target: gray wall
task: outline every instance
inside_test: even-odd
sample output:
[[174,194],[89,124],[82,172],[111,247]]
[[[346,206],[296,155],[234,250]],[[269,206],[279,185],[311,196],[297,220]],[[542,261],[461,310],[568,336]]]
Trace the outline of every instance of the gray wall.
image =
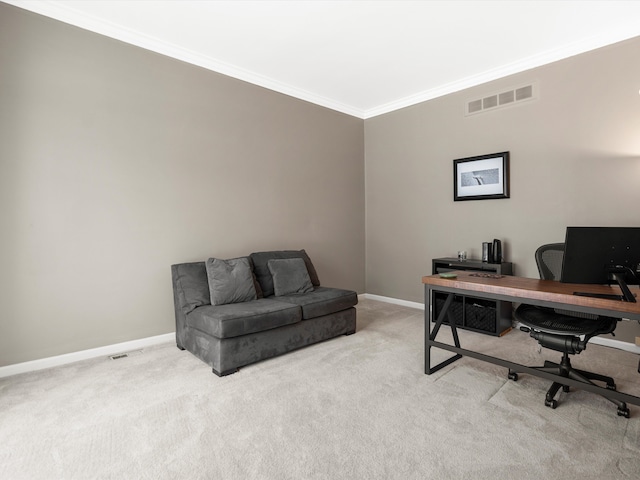
[[[0,366],[171,332],[174,328],[169,264],[204,259],[210,256],[231,257],[265,249],[306,248],[324,284],[422,303],[421,277],[430,272],[431,258],[454,255],[461,248],[477,258],[482,241],[501,238],[518,275],[537,276],[532,252],[543,242],[562,241],[566,225],[638,225],[640,166],[640,67],[638,38],[371,119],[363,121],[100,36],[0,3],[0,260],[4,270],[0,280]],[[510,150],[512,198],[504,200],[452,202],[452,159]],[[535,80],[542,95],[533,103],[464,118],[465,101]],[[635,323],[617,338],[631,340],[640,333]]]
[[[417,302],[423,302],[422,276],[431,272],[431,258],[457,255],[457,250],[467,250],[469,256],[479,258],[482,242],[500,238],[506,243],[506,259],[515,263],[516,275],[538,277],[533,254],[538,245],[564,240],[566,225],[639,226],[640,182],[640,37],[371,119],[365,120],[366,184],[367,292]],[[453,202],[453,159],[492,153],[511,151],[511,199]],[[467,117],[463,116],[466,101],[533,81],[539,82],[540,100]],[[637,323],[632,323],[635,333],[640,335]],[[632,332],[625,338],[633,342]]]
[[268,249],[307,249],[324,284],[364,292],[364,121],[282,95],[0,3],[0,217],[3,225],[0,240],[0,366],[167,333],[174,331],[170,264],[216,257],[228,258]]

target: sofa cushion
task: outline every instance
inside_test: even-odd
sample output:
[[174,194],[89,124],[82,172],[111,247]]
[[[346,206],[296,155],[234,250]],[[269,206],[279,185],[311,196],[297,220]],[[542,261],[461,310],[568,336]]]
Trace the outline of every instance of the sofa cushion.
[[290,303],[298,305],[302,308],[302,316],[303,320],[309,319],[338,312],[353,306],[358,303],[357,293],[353,291],[326,287],[316,287],[312,292],[301,295],[289,295],[277,297],[278,301]]
[[301,258],[304,260],[312,285],[319,286],[320,282],[316,271],[311,260],[304,249],[302,250],[295,250],[273,251],[252,253],[249,257],[253,260],[255,274],[263,292],[264,297],[266,297],[274,295],[273,279],[270,271],[268,267],[268,261],[272,259]]
[[189,313],[198,307],[206,305],[210,305],[210,293],[206,270],[204,262],[189,263],[177,264],[172,266],[172,273],[174,277],[174,284],[179,302],[179,307],[185,315]]
[[234,259],[224,260],[213,258],[208,259],[206,263],[206,268],[212,305],[220,305],[245,302],[257,299],[257,294],[253,282],[253,278],[250,265],[250,261],[246,256]]
[[289,259],[272,259],[268,261],[268,267],[272,275],[275,296],[306,293],[313,291],[313,286],[303,259],[301,258],[291,258]]
[[186,324],[190,327],[201,331],[217,338],[229,338],[267,330],[299,322],[302,316],[300,307],[289,303],[285,303],[272,299],[258,299],[252,301],[232,304],[203,306],[196,309],[186,317]]

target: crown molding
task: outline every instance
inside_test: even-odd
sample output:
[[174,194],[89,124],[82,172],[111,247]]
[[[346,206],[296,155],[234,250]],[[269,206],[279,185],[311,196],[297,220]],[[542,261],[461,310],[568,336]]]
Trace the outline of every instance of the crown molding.
[[232,65],[144,34],[83,13],[53,1],[33,0],[28,1],[14,0],[1,0],[6,3],[96,33],[173,58],[271,90],[324,107],[362,119],[367,119],[480,85],[504,77],[521,72],[635,37],[640,36],[640,25],[622,29],[618,29],[536,55],[447,84],[435,88],[422,91],[370,109],[358,108],[284,83],[248,70],[242,69]]
[[99,34],[194,65],[302,100],[359,118],[364,118],[364,110],[330,99],[284,83],[248,70],[243,69],[142,33],[77,11],[64,5],[59,4],[54,1],[32,0],[28,2],[16,0],[1,0],[11,5]]
[[619,42],[640,36],[640,24],[639,26],[626,29],[622,29],[602,35],[595,36],[585,40],[577,42],[536,55],[469,77],[432,89],[423,91],[380,106],[366,111],[363,118],[367,119],[384,114],[469,88],[475,87],[485,83],[545,65]]

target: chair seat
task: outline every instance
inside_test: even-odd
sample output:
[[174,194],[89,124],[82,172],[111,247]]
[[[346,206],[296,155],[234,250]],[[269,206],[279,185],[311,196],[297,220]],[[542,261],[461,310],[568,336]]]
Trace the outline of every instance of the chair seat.
[[609,317],[583,318],[563,314],[554,311],[553,309],[523,304],[516,309],[515,318],[523,324],[535,330],[539,330],[549,333],[563,335],[572,335],[576,336],[587,335],[591,336],[611,332],[615,328],[617,320]]
[[[608,389],[615,389],[615,384],[612,378],[595,373],[574,369],[568,356],[578,354],[584,350],[589,340],[594,336],[614,332],[618,320],[610,317],[592,316],[584,313],[556,310],[555,309],[523,304],[516,309],[514,316],[521,323],[530,329],[530,336],[537,340],[540,346],[563,353],[561,362],[557,365],[546,361],[544,366],[531,368],[594,385],[593,380],[605,382]],[[540,276],[544,280],[560,281],[564,255],[565,245],[561,243],[542,245],[534,253]],[[544,405],[555,409],[558,402],[554,398],[560,388],[567,393],[570,388],[561,381],[555,381],[547,392]],[[629,410],[624,402],[608,397],[606,399],[618,406],[618,415],[629,417]],[[509,378],[517,381],[517,372],[509,369]]]

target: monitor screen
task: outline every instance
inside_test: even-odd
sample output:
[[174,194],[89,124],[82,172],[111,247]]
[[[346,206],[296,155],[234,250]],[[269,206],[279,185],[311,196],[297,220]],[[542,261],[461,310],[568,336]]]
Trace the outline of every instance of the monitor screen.
[[638,284],[638,270],[640,262],[640,227],[566,227],[565,250],[561,278],[561,282],[570,283],[595,284],[608,284],[622,281],[627,284]]

